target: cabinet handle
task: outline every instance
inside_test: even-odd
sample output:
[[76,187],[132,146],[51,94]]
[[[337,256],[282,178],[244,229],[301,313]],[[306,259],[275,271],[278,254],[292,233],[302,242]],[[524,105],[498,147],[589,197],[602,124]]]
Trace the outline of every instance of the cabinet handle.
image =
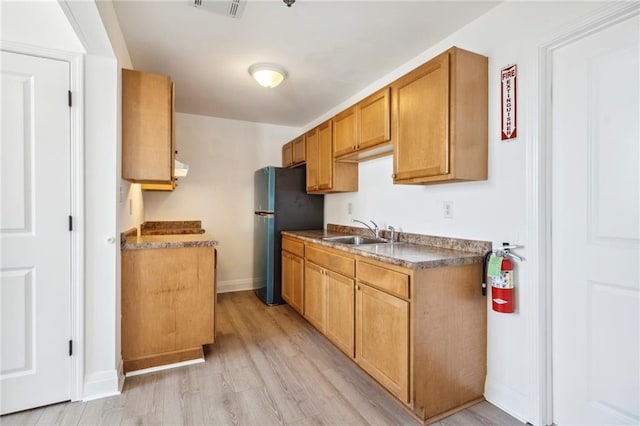
[[394,173],[393,175],[392,173],[392,178],[395,179],[397,175]]

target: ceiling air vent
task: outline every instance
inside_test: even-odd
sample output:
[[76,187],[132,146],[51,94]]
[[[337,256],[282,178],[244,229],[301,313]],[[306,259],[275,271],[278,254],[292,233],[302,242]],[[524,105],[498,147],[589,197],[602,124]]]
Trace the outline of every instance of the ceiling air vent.
[[247,0],[230,0],[226,1],[216,0],[193,0],[193,4],[196,8],[200,8],[218,14],[238,19],[242,17]]

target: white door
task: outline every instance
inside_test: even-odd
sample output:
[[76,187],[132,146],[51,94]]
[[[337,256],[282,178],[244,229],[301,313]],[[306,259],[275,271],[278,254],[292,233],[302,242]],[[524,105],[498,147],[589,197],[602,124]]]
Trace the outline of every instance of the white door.
[[71,399],[69,341],[71,335],[70,316],[70,233],[68,229],[68,218],[70,211],[70,113],[67,101],[70,77],[68,62],[1,52],[1,138],[0,165],[1,214],[0,219],[1,265],[0,299],[1,317],[0,334],[0,410],[2,414]]
[[553,75],[552,158],[552,242],[553,404],[553,422],[558,425],[587,425],[640,424],[640,206],[640,66],[640,19],[635,16],[557,49],[552,58]]

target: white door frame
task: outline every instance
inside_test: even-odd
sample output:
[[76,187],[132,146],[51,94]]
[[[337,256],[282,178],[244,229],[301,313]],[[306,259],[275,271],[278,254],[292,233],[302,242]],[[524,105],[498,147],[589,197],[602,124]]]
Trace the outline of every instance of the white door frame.
[[71,209],[70,213],[73,217],[73,230],[71,234],[71,298],[70,302],[71,332],[70,338],[73,342],[73,355],[71,359],[71,401],[82,400],[84,379],[84,218],[84,78],[84,55],[80,53],[69,52],[6,41],[0,41],[0,50],[15,53],[68,62],[70,67],[70,89],[72,93],[72,105],[70,113],[70,177]]
[[552,356],[552,313],[551,309],[552,279],[551,193],[552,185],[551,165],[552,139],[552,55],[555,50],[640,13],[640,3],[630,2],[608,4],[540,46],[538,51],[539,65],[539,100],[537,138],[539,142],[535,143],[535,136],[527,151],[527,218],[528,236],[536,266],[532,268],[528,278],[532,284],[538,283],[537,298],[532,305],[535,311],[531,317],[528,334],[534,339],[534,347],[538,351],[532,356],[536,361],[532,379],[534,403],[537,410],[531,420],[534,424],[550,425],[553,421]]

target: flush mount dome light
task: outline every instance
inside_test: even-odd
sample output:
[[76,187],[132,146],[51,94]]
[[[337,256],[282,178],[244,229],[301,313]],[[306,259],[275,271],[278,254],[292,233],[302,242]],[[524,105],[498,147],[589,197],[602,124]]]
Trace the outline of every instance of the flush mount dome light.
[[279,85],[283,81],[286,76],[285,70],[280,66],[274,64],[264,63],[259,63],[251,66],[248,71],[252,76],[262,87],[273,88]]

